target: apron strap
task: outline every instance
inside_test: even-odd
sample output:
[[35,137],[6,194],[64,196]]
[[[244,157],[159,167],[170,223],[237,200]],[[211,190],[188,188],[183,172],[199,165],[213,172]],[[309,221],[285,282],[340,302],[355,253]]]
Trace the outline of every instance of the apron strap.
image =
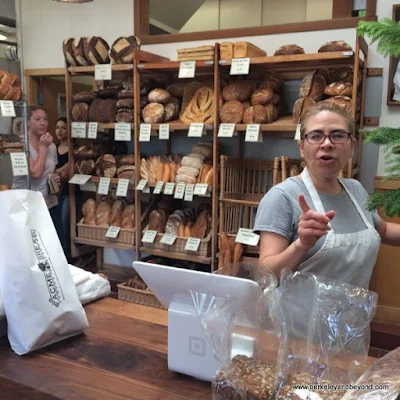
[[321,201],[321,200],[309,174],[307,168],[304,168],[303,172],[301,174],[302,179],[305,184],[306,187],[315,206],[317,212],[325,214],[326,212]]

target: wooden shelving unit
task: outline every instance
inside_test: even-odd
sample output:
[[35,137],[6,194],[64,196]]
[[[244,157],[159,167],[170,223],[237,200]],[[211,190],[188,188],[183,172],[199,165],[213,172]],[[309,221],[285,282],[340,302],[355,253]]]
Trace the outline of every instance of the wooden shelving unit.
[[209,265],[213,262],[212,261],[211,257],[209,258],[200,257],[195,255],[189,255],[181,253],[175,252],[167,252],[162,250],[154,249],[144,247],[140,247],[140,252],[142,252],[152,256],[162,257],[167,258],[175,259],[183,261],[195,262],[196,263]]

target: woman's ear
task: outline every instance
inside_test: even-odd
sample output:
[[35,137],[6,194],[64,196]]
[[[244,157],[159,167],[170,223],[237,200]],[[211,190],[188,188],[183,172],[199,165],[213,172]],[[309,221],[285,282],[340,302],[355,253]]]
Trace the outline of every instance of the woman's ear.
[[301,157],[304,158],[304,140],[298,140],[297,143],[300,153]]

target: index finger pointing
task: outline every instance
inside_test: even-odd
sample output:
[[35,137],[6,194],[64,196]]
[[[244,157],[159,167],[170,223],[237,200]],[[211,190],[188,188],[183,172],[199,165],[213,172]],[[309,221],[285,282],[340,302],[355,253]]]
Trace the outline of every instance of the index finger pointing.
[[303,213],[305,213],[310,210],[310,208],[307,203],[303,194],[300,194],[299,197],[299,203],[301,210],[302,208]]

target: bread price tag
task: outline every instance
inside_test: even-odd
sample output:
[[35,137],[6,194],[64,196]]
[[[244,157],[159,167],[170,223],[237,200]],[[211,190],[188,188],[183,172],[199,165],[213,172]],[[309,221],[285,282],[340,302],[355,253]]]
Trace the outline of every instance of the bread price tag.
[[260,131],[260,124],[248,124],[246,128],[246,132],[245,139],[246,142],[257,142],[259,141]]
[[301,124],[297,124],[294,140],[300,140],[301,138]]
[[117,190],[116,195],[120,197],[126,197],[127,195],[128,190],[129,186],[129,179],[119,179],[117,187]]
[[138,184],[136,188],[136,190],[141,191],[145,188],[147,184],[147,180],[145,179],[141,179]]
[[105,237],[113,239],[116,239],[121,229],[120,227],[114,226],[110,226],[106,233]]
[[26,153],[10,153],[11,159],[13,176],[26,176],[29,174],[28,171],[27,158],[25,154]]
[[74,138],[86,138],[86,123],[82,122],[72,122],[71,127],[71,137]]
[[160,124],[159,127],[159,139],[162,140],[169,140],[170,134],[170,128],[169,124]]
[[256,234],[250,229],[240,228],[236,237],[236,242],[239,243],[251,246],[257,246],[259,242],[260,236],[261,235]]
[[194,193],[195,195],[204,196],[207,194],[208,188],[208,184],[196,184],[194,189]]
[[15,117],[16,115],[13,101],[9,100],[1,100],[0,103],[1,113],[3,117]]
[[185,248],[186,251],[194,251],[194,252],[198,251],[198,249],[200,245],[201,240],[197,238],[189,238],[186,243]]
[[112,78],[112,68],[111,64],[96,64],[95,67],[95,80],[111,80]]
[[116,123],[115,126],[115,141],[130,141],[131,139],[131,125],[128,123]]
[[75,174],[69,181],[70,184],[84,185],[85,184],[91,179],[91,175]]
[[153,230],[146,230],[142,238],[142,242],[145,243],[154,243],[155,239],[157,236],[158,232]]
[[102,195],[106,195],[108,194],[111,181],[111,178],[101,177],[100,180],[97,193]]
[[97,139],[98,123],[96,122],[90,122],[88,128],[88,138],[91,139]]
[[160,243],[167,245],[173,245],[177,238],[177,235],[167,233],[165,234],[164,234],[160,241]]
[[195,76],[195,71],[196,61],[185,61],[180,63],[180,66],[178,78],[194,78]]
[[142,190],[142,193],[150,193],[150,188],[151,187],[147,186]]
[[89,181],[84,184],[85,185],[80,185],[80,190],[83,191],[93,192],[96,193],[97,191],[97,187],[95,182]]
[[204,129],[204,123],[191,123],[190,126],[188,134],[188,137],[202,137]]
[[164,194],[167,195],[173,195],[175,186],[175,183],[173,183],[169,182],[171,183],[166,183],[164,190]]
[[151,138],[151,124],[140,124],[140,130],[139,141],[142,142],[149,142]]
[[185,183],[178,183],[176,186],[176,188],[174,196],[175,199],[183,199],[184,197],[186,185]]
[[184,201],[192,202],[193,201],[194,189],[195,185],[193,184],[187,184],[186,187],[185,195],[184,197]]
[[230,75],[248,75],[249,73],[250,62],[250,58],[235,58],[237,59],[232,59],[232,61],[230,71]]
[[164,181],[158,181],[153,191],[153,194],[160,194],[162,189],[164,185]]
[[235,130],[236,124],[229,124],[223,123],[219,125],[218,137],[233,137]]
[[341,53],[343,54],[341,55],[346,56],[352,56],[354,54],[353,51],[345,51]]

